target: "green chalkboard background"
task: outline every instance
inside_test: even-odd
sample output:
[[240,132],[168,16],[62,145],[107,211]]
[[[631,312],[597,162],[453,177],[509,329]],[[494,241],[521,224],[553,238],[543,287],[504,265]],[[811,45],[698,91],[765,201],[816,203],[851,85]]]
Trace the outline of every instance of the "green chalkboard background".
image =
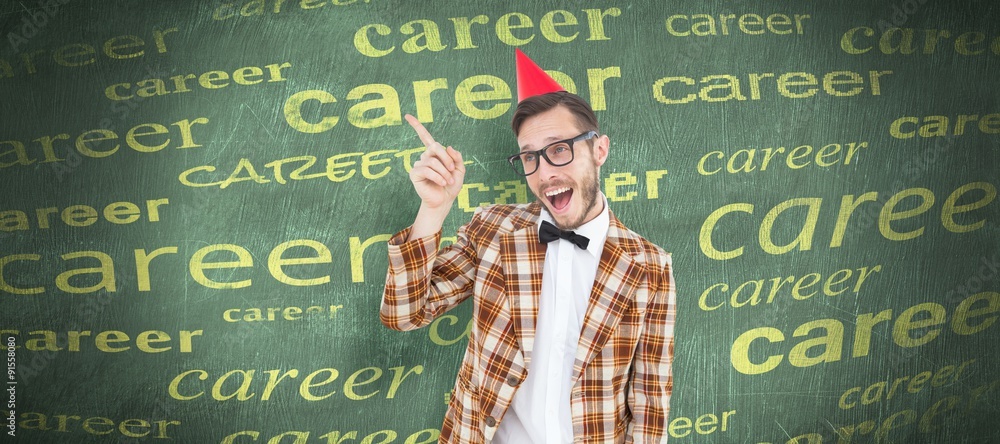
[[[424,123],[437,139],[462,151],[469,164],[466,190],[445,224],[445,237],[453,234],[478,204],[533,200],[502,160],[517,145],[509,129],[510,109],[495,117],[471,116],[456,104],[456,89],[472,76],[494,76],[515,91],[513,47],[519,47],[543,67],[569,76],[582,96],[596,104],[592,77],[604,69],[601,129],[612,138],[611,159],[602,171],[613,211],[625,224],[672,253],[679,302],[670,441],[701,443],[979,443],[1000,442],[997,429],[1000,289],[1000,133],[1000,5],[993,1],[768,2],[458,1],[406,2],[397,0],[169,1],[26,0],[0,3],[0,329],[15,333],[15,400],[16,438],[25,442],[288,442],[434,442],[464,347],[459,337],[471,314],[467,303],[431,329],[400,334],[377,321],[385,269],[385,238],[412,223],[419,201],[407,179],[405,156],[421,144],[410,128],[381,107],[359,114],[353,106],[397,92],[399,113],[418,113],[416,82],[445,79],[430,96],[432,111]],[[800,292],[818,294],[796,301],[789,283],[768,303],[732,307],[727,297],[744,281],[784,279],[814,273],[824,280]],[[267,163],[307,155],[317,160],[304,174],[324,173],[329,158],[351,152],[389,161],[370,167],[379,178],[365,178],[360,155],[330,160],[360,163],[330,168],[351,178],[291,180],[289,173],[304,161],[287,161],[282,184]],[[210,288],[191,275],[191,258],[206,247],[246,252],[247,266],[204,270],[213,282],[250,282],[241,288]],[[811,199],[818,211],[811,243],[777,255],[759,245],[761,225],[773,222],[770,238],[779,246],[793,242],[807,219],[807,206],[795,206],[764,222],[771,208],[796,198]],[[292,279],[329,278],[315,285],[292,285],[275,279],[267,265],[275,246],[303,239],[284,258],[310,258],[327,248],[330,260],[283,267]],[[880,266],[857,290],[824,296],[821,283],[838,271]],[[197,75],[261,67],[260,83],[202,88]],[[762,148],[812,146],[806,167],[789,169],[782,154],[761,172]],[[317,307],[324,311],[295,320],[246,321],[251,308]],[[826,73],[858,72],[862,92],[841,98],[822,89]],[[823,146],[867,143],[848,163],[818,166],[815,155]],[[852,213],[840,246],[831,247],[842,199],[877,192]],[[781,355],[777,367],[747,373],[733,347],[749,330],[772,334],[752,341],[743,359],[756,366]],[[887,320],[872,326],[869,351],[854,357],[858,319],[887,310]],[[133,202],[142,210],[138,221],[112,224],[100,213],[113,202]],[[67,293],[56,282],[63,272],[99,267],[102,252],[111,264],[68,279],[78,289],[114,280],[114,287]],[[146,354],[134,340],[144,331],[167,332],[171,350]],[[727,173],[722,157],[755,148],[755,171]],[[776,78],[794,72],[813,74],[819,86],[783,85],[801,98],[782,96]],[[828,361],[797,367],[788,355],[796,343],[830,341],[806,350],[805,360],[827,353]],[[117,139],[82,143],[105,157],[85,156],[76,139],[94,129],[112,131]],[[128,350],[105,353],[93,340],[103,331],[124,332],[131,340],[101,346]],[[893,26],[912,30],[914,52],[889,51],[910,31],[891,31],[885,49],[878,39]],[[167,248],[149,266],[148,283],[136,267],[136,252]],[[887,223],[883,208],[899,192],[895,213],[916,209],[914,215]],[[93,222],[82,207],[73,227],[59,217],[74,204],[96,208]],[[305,390],[325,399],[307,400],[299,389],[309,373],[318,385],[333,374],[334,382]],[[952,206],[969,205],[948,227],[941,214],[953,192]],[[229,373],[218,394],[235,394],[246,377],[245,400],[213,395],[213,383]],[[138,95],[145,79],[163,79],[163,94]],[[444,49],[413,51],[434,42],[425,32],[433,21]],[[744,100],[727,98],[726,75],[738,79]],[[136,126],[136,143],[167,146],[141,153],[125,139]],[[362,35],[386,55],[373,57],[358,50]],[[198,330],[189,352],[180,350],[179,332]],[[509,98],[471,104],[481,109],[514,107]],[[208,253],[204,262],[237,261],[233,251]],[[711,258],[706,241],[721,251],[744,250],[731,259]],[[462,17],[472,21],[469,43],[455,35]],[[802,324],[822,320],[843,334],[821,328],[795,333]],[[508,31],[517,41],[497,36],[499,21],[526,26]],[[712,228],[710,214],[734,204],[752,204],[723,214]],[[268,378],[288,372],[286,377],[263,400]],[[178,92],[172,77],[189,74],[188,92]],[[152,222],[146,201],[167,199]],[[948,31],[932,48],[924,42],[931,30]],[[69,331],[90,331],[71,352]],[[895,322],[910,307],[916,329]],[[182,121],[191,122],[191,148],[181,137]],[[221,186],[188,186],[226,180],[231,174],[244,179]],[[40,228],[36,209],[57,208]],[[544,15],[551,22],[578,22],[543,32]],[[760,98],[751,98],[752,74],[759,75]],[[132,98],[112,101],[106,88],[125,83],[113,91]],[[884,71],[876,94],[868,72]],[[319,132],[316,124],[331,116],[340,120]],[[967,334],[952,319],[964,309]],[[266,66],[286,64],[276,80]],[[960,114],[974,117],[955,134]],[[378,127],[362,129],[352,122],[367,119]],[[471,91],[503,95],[485,84]],[[801,29],[780,23],[798,15]],[[915,232],[903,241],[882,234]],[[732,15],[723,36],[720,16]],[[901,347],[906,337],[925,344]]]

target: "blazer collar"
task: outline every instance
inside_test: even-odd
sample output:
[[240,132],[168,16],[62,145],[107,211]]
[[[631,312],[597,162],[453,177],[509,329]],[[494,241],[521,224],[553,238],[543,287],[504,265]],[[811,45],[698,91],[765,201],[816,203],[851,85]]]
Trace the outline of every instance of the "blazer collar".
[[598,268],[578,342],[572,380],[574,384],[582,375],[585,368],[603,348],[616,329],[622,317],[629,308],[635,306],[634,296],[637,289],[645,281],[646,269],[635,257],[640,254],[639,237],[627,228],[611,213],[608,235]]

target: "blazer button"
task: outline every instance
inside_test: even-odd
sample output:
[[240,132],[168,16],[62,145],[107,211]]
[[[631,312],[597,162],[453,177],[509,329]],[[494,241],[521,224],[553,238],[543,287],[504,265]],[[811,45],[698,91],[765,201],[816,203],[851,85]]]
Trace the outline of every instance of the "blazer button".
[[496,424],[496,420],[492,417],[487,417],[486,419],[485,417],[485,422],[488,427],[494,427]]
[[510,376],[507,380],[507,384],[511,386],[515,386],[520,382],[519,378],[518,378],[514,376]]

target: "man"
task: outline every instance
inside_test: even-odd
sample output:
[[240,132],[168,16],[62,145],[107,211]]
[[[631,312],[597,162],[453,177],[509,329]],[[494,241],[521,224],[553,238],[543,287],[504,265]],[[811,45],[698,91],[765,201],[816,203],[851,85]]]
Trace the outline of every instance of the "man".
[[524,177],[538,201],[528,204],[479,207],[470,222],[459,229],[456,242],[438,251],[443,222],[462,186],[465,170],[460,152],[439,144],[413,116],[405,116],[427,148],[409,174],[421,202],[414,224],[389,240],[389,269],[379,317],[386,326],[400,331],[420,328],[472,295],[474,320],[465,354],[440,435],[440,442],[482,443],[665,442],[670,393],[675,299],[669,254],[628,229],[611,213],[599,188],[600,167],[609,158],[609,136],[599,134],[595,114],[586,102],[564,90],[517,50],[519,103],[511,123],[521,151],[507,160]]

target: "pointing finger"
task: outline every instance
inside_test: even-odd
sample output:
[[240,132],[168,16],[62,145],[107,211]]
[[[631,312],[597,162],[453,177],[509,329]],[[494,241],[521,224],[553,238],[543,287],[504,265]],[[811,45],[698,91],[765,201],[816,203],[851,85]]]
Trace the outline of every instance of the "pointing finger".
[[417,134],[420,139],[428,150],[432,149],[432,146],[436,144],[435,140],[422,124],[413,116],[407,113],[404,117]]

